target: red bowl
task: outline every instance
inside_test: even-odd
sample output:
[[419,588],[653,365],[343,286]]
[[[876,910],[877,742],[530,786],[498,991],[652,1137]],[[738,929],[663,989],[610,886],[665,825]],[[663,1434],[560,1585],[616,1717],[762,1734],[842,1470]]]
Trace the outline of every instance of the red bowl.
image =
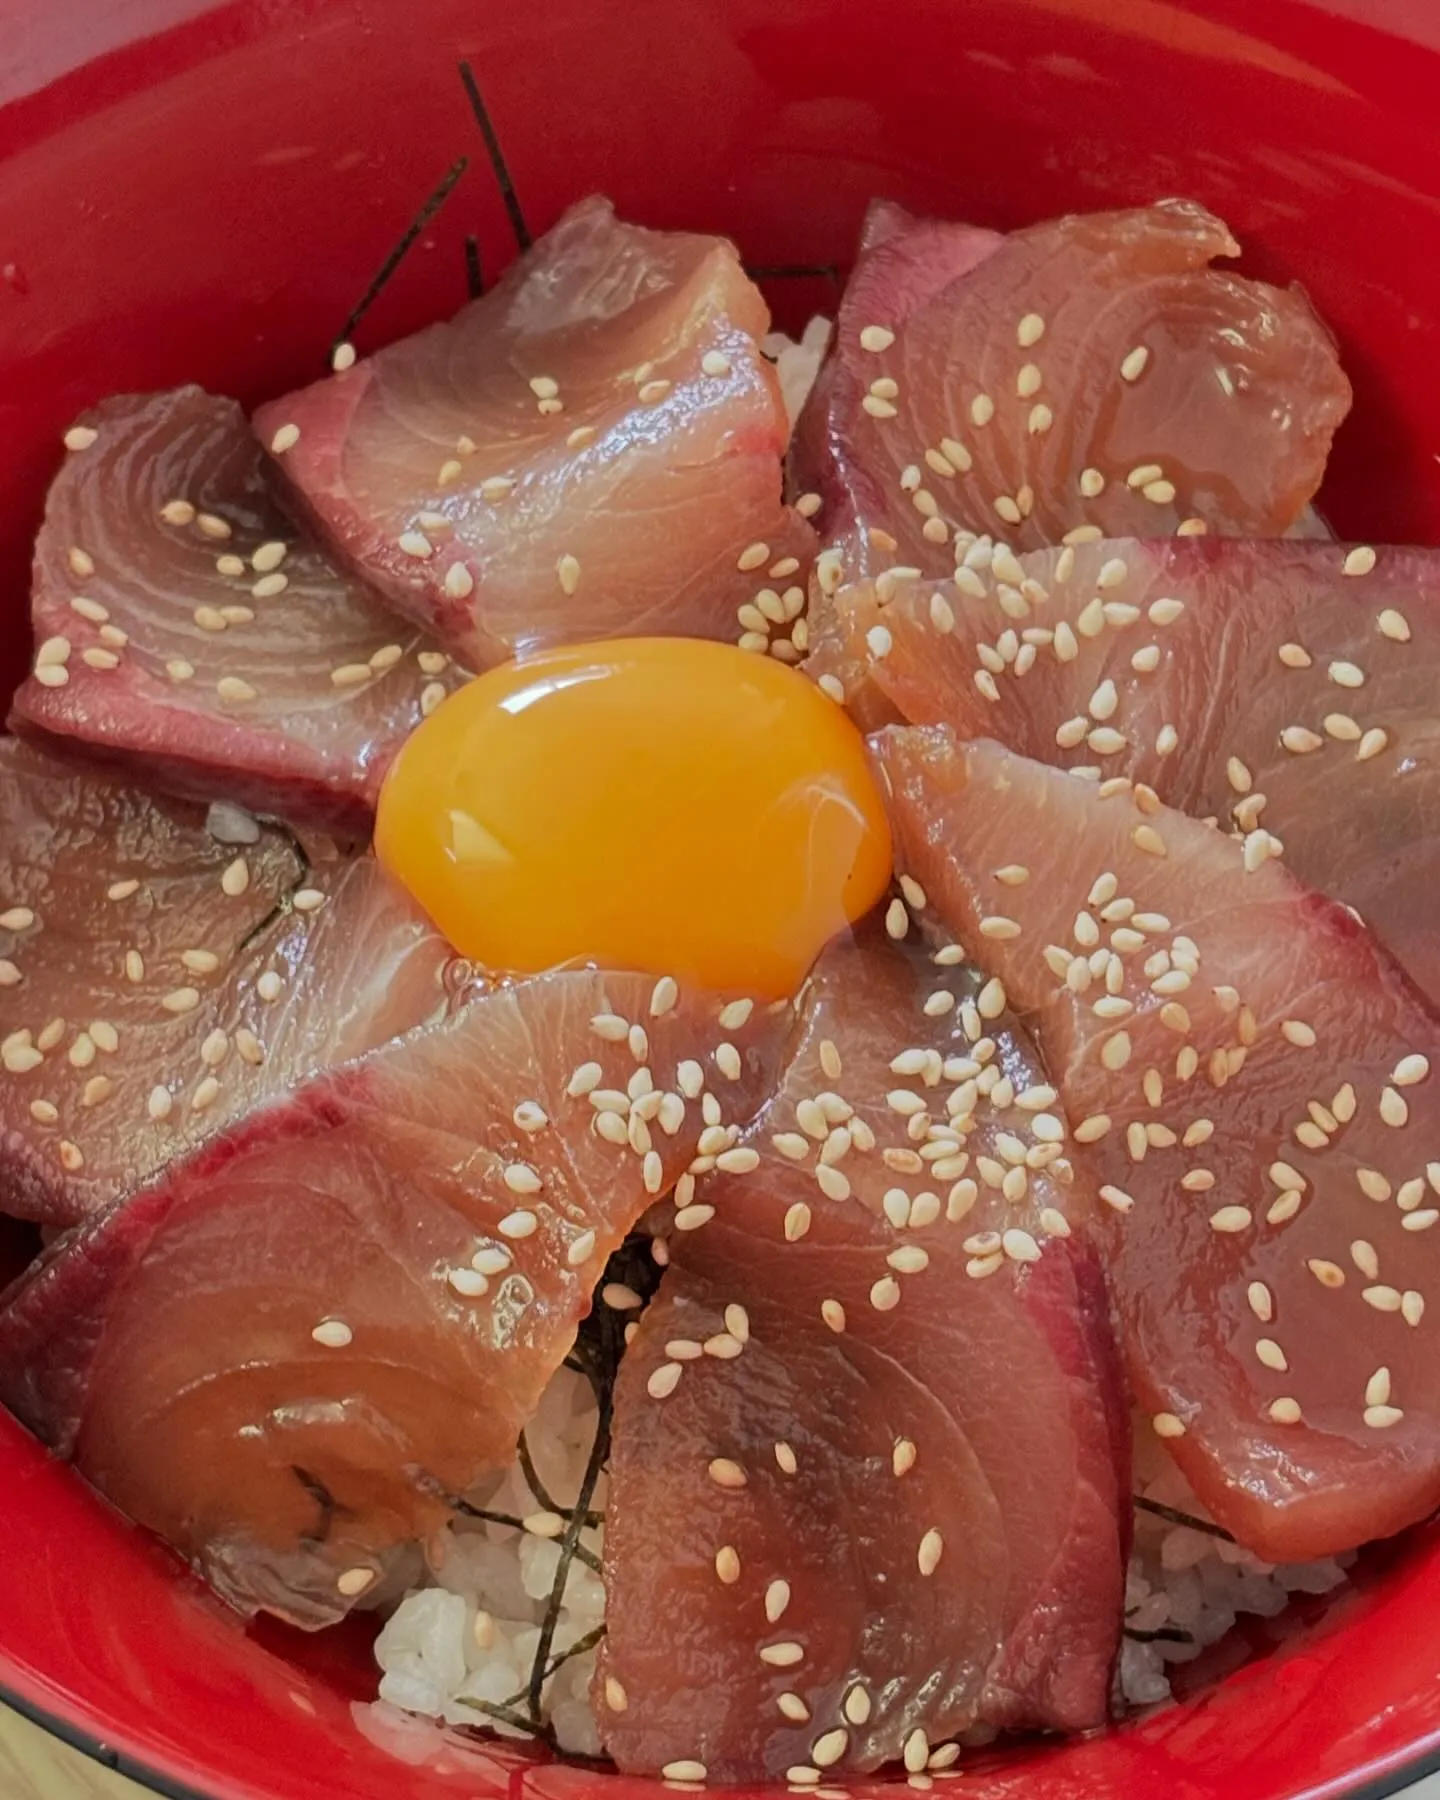
[[[1302,280],[1336,331],[1357,393],[1323,499],[1337,528],[1355,537],[1433,541],[1440,494],[1440,32],[1436,0],[730,0],[552,0],[516,8],[478,0],[10,0],[0,91],[0,587],[0,689],[24,658],[28,547],[64,425],[105,392],[198,380],[250,402],[315,376],[342,330],[366,349],[453,309],[475,258],[488,278],[514,253],[516,217],[539,231],[578,195],[601,188],[643,222],[726,231],[761,268],[783,324],[828,305],[872,194],[997,226],[1183,192],[1209,203],[1246,239],[1253,272]],[[162,1792],[226,1800],[390,1800],[402,1782],[412,1799],[637,1800],[660,1787],[448,1740],[427,1726],[405,1735],[410,1773],[358,1729],[354,1708],[376,1684],[363,1632],[307,1639],[266,1626],[248,1630],[0,1415],[0,1697]],[[1440,1762],[1440,1528],[1380,1552],[1342,1602],[1177,1706],[1088,1741],[1023,1749],[958,1777],[981,1800],[1149,1795],[1265,1800],[1390,1791]],[[461,75],[467,64],[494,124],[490,147]],[[409,250],[351,326],[394,247]],[[442,206],[416,218],[456,169]],[[514,188],[498,180],[496,133]]]

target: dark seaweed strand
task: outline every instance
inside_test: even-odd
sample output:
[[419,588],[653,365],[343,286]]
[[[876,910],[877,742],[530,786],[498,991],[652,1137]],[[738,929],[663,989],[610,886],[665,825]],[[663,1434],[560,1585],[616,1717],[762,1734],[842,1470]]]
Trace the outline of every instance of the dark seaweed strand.
[[472,301],[481,297],[484,291],[482,267],[478,240],[475,235],[471,234],[465,238],[465,255],[468,298]]
[[[461,1696],[460,1702],[515,1729],[523,1730],[556,1748],[552,1728],[518,1709],[528,1703],[528,1692],[523,1688],[503,1702],[489,1703]],[[596,1647],[605,1635],[605,1626],[601,1623],[567,1649],[556,1653],[545,1668],[543,1680],[548,1680],[565,1662]]]
[[[560,1553],[537,1644],[528,1687],[528,1701],[533,1715],[539,1719],[542,1693],[570,1566],[581,1546],[579,1540],[588,1517],[595,1488],[609,1454],[613,1398],[613,1371],[610,1379],[595,1382],[598,1413],[596,1430],[576,1500],[560,1545]],[[601,1368],[617,1366],[623,1346],[623,1332],[610,1308],[598,1307]]]
[[1198,1518],[1166,1505],[1141,1496],[1134,1496],[1134,1504],[1136,1508],[1150,1513],[1171,1523],[1198,1531],[1232,1543],[1236,1541],[1231,1533],[1209,1521]]
[[348,341],[365,315],[399,268],[405,257],[425,228],[442,207],[468,166],[469,158],[461,155],[450,168],[412,221],[395,247],[387,257],[362,297],[351,312],[334,341],[336,345]]
[[789,264],[763,265],[745,264],[745,272],[753,281],[808,278],[823,279],[838,285],[840,280],[839,266],[835,264]]
[[[595,1394],[598,1412],[597,1428],[576,1502],[570,1509],[557,1504],[539,1479],[523,1432],[516,1447],[525,1478],[540,1505],[568,1521],[527,1687],[497,1705],[466,1700],[465,1705],[514,1729],[524,1730],[554,1748],[553,1734],[540,1717],[540,1704],[544,1685],[564,1662],[594,1647],[604,1635],[603,1623],[564,1651],[551,1653],[570,1564],[575,1560],[600,1574],[600,1559],[579,1541],[582,1530],[603,1523],[603,1515],[589,1508],[598,1476],[608,1460],[614,1382],[624,1350],[624,1325],[619,1316],[602,1302],[585,1319],[563,1365],[584,1376]],[[660,1276],[649,1254],[650,1238],[634,1233],[611,1257],[604,1279],[622,1281],[644,1295],[654,1290]],[[450,1505],[465,1516],[523,1529],[520,1518],[476,1506],[460,1498],[450,1497]]]
[[[475,1506],[462,1498],[450,1497],[449,1502],[451,1508],[467,1517],[523,1531],[524,1523],[519,1517]],[[596,1573],[600,1573],[601,1564],[594,1552],[581,1544],[576,1548],[575,1558]],[[586,1513],[585,1524],[592,1525],[603,1521],[603,1515]],[[556,1507],[548,1510],[562,1511]]]
[[466,59],[459,63],[460,76],[477,123],[479,127],[518,247],[523,252],[528,251],[534,241],[525,219],[494,125],[482,96],[471,65]]
[[1189,1644],[1194,1642],[1193,1635],[1176,1627],[1164,1627],[1151,1630],[1138,1630],[1126,1627],[1123,1635],[1130,1641],[1145,1643],[1156,1642],[1165,1642]]
[[493,1703],[466,1696],[457,1696],[458,1703],[486,1717],[528,1734],[545,1744],[554,1752],[559,1749],[552,1729],[542,1721],[520,1712],[508,1703]]
[[275,903],[241,939],[235,954],[242,954],[267,933],[279,921],[293,912],[293,895],[307,884],[312,866],[308,854],[298,834],[284,821],[267,817],[261,822],[285,839],[297,863],[297,872],[289,887],[285,889]]
[[[551,1496],[539,1477],[532,1458],[524,1431],[519,1436],[517,1449],[523,1475],[535,1498],[542,1508],[561,1516],[569,1516],[576,1508],[562,1505]],[[603,1523],[603,1513],[589,1512],[586,1516],[585,1525],[593,1527]]]
[[521,1431],[518,1441],[517,1453],[523,1475],[533,1495],[541,1507],[551,1512],[562,1515],[571,1510],[560,1506],[549,1493],[538,1474],[533,1461],[525,1432]]

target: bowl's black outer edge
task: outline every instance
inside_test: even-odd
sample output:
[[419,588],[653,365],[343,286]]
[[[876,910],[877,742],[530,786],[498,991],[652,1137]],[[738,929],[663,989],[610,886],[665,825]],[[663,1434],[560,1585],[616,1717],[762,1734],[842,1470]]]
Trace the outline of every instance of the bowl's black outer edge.
[[109,1746],[104,1740],[71,1724],[60,1716],[32,1703],[0,1683],[0,1704],[107,1769],[123,1776],[167,1800],[213,1800],[212,1796],[162,1773]]
[[[104,1741],[32,1703],[0,1683],[0,1704],[108,1769],[123,1776],[169,1800],[213,1800],[203,1792],[136,1761],[108,1746]],[[1388,1800],[1430,1775],[1440,1773],[1440,1750],[1431,1751],[1412,1762],[1369,1780],[1346,1792],[1345,1800]]]

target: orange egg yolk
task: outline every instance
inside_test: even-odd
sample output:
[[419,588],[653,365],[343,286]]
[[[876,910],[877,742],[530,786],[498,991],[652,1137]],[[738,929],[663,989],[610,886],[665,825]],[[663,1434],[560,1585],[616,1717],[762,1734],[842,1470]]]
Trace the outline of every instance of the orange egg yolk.
[[384,865],[410,890],[459,953],[495,971],[534,973],[577,961],[663,974],[772,999],[793,993],[826,940],[875,905],[891,876],[891,836],[862,738],[841,710],[806,678],[780,664],[722,644],[657,637],[569,647],[485,673],[442,704],[410,737],[387,776],[377,814],[376,849]]

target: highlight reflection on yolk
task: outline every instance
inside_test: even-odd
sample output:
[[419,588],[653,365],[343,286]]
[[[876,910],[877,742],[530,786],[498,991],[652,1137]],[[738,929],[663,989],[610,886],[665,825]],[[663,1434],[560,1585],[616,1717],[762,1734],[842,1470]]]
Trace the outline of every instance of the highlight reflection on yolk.
[[796,672],[728,645],[658,637],[570,647],[488,672],[451,697],[410,737],[386,779],[377,816],[376,852],[462,954],[492,969],[533,973],[577,960],[641,970],[774,998],[793,992],[827,938],[874,905],[890,879],[891,851],[887,821],[859,733],[833,702]]

